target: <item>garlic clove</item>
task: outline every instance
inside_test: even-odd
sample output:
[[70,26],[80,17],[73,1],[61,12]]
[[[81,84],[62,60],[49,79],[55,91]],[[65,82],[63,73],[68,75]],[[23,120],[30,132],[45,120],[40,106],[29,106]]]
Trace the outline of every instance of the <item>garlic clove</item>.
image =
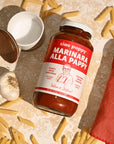
[[9,101],[11,101],[15,100],[19,97],[20,89],[19,91],[19,86],[16,76],[14,72],[9,72],[5,73],[5,74],[1,76],[0,81],[0,93],[2,96],[3,97]]

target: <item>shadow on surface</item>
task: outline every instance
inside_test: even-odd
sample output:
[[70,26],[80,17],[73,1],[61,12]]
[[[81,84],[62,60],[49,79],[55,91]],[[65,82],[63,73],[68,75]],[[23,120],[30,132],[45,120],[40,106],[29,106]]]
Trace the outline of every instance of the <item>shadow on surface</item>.
[[50,17],[45,19],[44,23],[45,31],[45,36],[44,36],[42,45],[39,48],[38,44],[33,50],[26,51],[22,51],[16,68],[16,74],[19,81],[21,93],[21,95],[24,99],[26,101],[30,103],[32,103],[32,101],[34,90],[38,80],[39,75],[44,58],[46,53],[51,36],[57,32],[59,32],[59,28],[61,21],[61,16],[56,14],[55,14],[51,16]]
[[1,9],[0,12],[0,28],[5,29],[3,30],[7,30],[7,25],[12,16],[13,16],[17,13],[22,11],[24,10],[20,7],[12,5],[8,6],[7,6]]
[[[15,72],[16,75],[19,83],[20,89],[20,93],[24,100],[30,103],[32,103],[32,100],[34,89],[36,85],[39,75],[41,68],[42,62],[43,64],[44,57],[48,47],[49,41],[52,35],[59,31],[59,27],[61,22],[61,16],[56,14],[55,14],[51,16],[47,17],[44,22],[45,28],[45,40],[43,37],[43,42],[41,46],[37,45],[35,46],[34,50],[26,51],[22,51],[17,64]],[[17,13],[22,11],[22,8],[17,6],[15,6],[9,5],[11,6],[4,7],[4,8],[0,10],[0,28],[7,30],[7,25],[11,17]],[[8,71],[1,68],[0,69],[1,73],[0,74],[2,74],[6,71]]]
[[94,121],[99,107],[104,93],[107,82],[111,71],[112,62],[114,54],[114,39],[110,40],[106,43],[104,47],[103,54],[101,61],[101,63],[95,78],[92,90],[91,91],[88,102],[87,107],[85,111],[86,112],[84,112],[79,124],[79,128],[83,129],[84,127],[84,125],[89,126],[91,127]]

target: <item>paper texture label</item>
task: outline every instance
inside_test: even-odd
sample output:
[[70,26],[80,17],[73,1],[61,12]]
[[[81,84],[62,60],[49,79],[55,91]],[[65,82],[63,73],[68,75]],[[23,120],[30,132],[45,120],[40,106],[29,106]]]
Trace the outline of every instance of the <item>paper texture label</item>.
[[79,102],[80,96],[83,88],[84,82],[87,72],[91,57],[92,53],[92,51],[86,47],[77,43],[66,40],[60,39],[53,39],[55,40],[51,40],[42,68],[37,86],[36,85],[35,91],[43,92],[57,96],[59,96],[77,103]]

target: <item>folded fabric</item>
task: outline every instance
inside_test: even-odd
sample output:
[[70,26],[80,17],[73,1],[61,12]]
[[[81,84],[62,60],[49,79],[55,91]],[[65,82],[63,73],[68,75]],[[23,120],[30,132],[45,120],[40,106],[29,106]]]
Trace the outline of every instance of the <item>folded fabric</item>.
[[94,137],[106,143],[107,144],[114,144],[114,61],[113,59],[112,69],[109,80],[108,80],[102,101],[99,109],[94,123],[90,134]]

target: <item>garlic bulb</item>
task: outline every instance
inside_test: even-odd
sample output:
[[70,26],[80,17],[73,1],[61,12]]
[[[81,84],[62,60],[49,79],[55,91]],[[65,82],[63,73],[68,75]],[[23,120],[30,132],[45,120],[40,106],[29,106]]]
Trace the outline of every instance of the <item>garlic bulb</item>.
[[12,101],[17,99],[19,96],[19,87],[17,79],[15,73],[11,72],[9,72],[5,73],[5,74],[1,76],[0,81],[0,93],[2,96],[3,97],[7,99],[8,101]]

